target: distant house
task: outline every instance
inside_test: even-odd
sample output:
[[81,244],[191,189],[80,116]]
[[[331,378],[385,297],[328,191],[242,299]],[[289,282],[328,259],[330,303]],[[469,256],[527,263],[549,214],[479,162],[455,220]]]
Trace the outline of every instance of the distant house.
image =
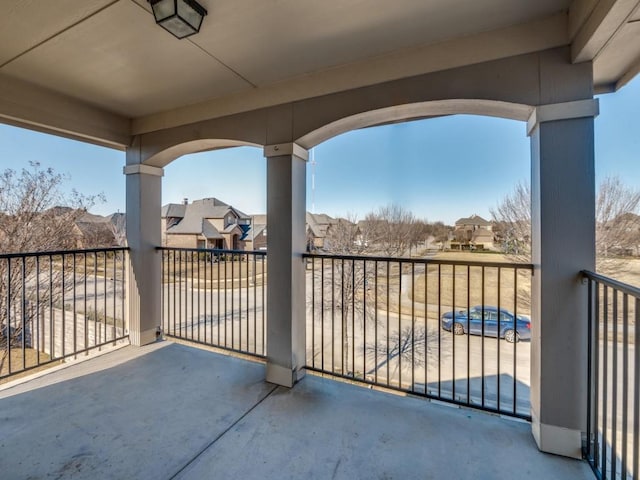
[[251,227],[247,233],[245,242],[247,250],[267,250],[267,216],[263,214],[251,216]]
[[163,206],[161,216],[163,236],[163,244],[170,247],[193,248],[210,248],[244,250],[248,234],[251,227],[251,217],[231,206],[215,198],[205,198],[189,203],[187,199],[181,204],[168,204]]
[[109,217],[83,212],[75,221],[73,227],[74,234],[76,235],[78,248],[102,248],[116,246],[118,243],[114,234],[114,225]]
[[492,250],[494,249],[494,236],[492,223],[475,214],[470,217],[465,217],[461,218],[456,221],[451,242],[451,248],[470,249],[478,248]]
[[316,214],[308,212],[306,214],[306,225],[307,247],[307,251],[312,251],[322,249],[325,247],[325,241],[329,228],[333,225],[337,224],[338,220],[331,217],[325,214]]

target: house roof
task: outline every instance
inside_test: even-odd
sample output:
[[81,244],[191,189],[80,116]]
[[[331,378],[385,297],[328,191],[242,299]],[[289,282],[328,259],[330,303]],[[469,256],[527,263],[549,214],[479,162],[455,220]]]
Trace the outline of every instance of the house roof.
[[471,225],[486,226],[490,226],[491,222],[488,221],[478,215],[475,214],[470,217],[464,217],[457,220],[455,224],[458,225]]
[[90,212],[85,212],[77,219],[76,223],[110,223],[110,218],[99,215],[88,213]]
[[208,220],[204,219],[202,222],[202,228],[200,233],[206,238],[211,240],[212,239],[223,239],[223,237],[214,225]]
[[[167,229],[167,233],[172,234],[201,234],[210,239],[220,238],[220,232],[215,228],[211,222],[204,220],[219,219],[223,219],[231,212],[240,219],[249,219],[250,217],[239,210],[216,198],[213,197],[196,200],[189,204],[167,204],[162,207],[162,218],[183,218],[180,222]],[[234,225],[230,225],[223,233],[230,233]]]
[[105,222],[82,222],[80,221],[76,222],[76,226],[81,233],[85,236],[94,235],[102,235],[106,237],[113,237],[113,233],[111,228],[111,224],[108,220]]
[[316,238],[322,238],[326,237],[328,229],[332,224],[338,223],[339,221],[325,214],[316,214],[308,212],[306,214],[306,221],[308,228],[311,232]]
[[186,204],[177,204],[171,203],[163,206],[161,212],[161,218],[180,218],[184,217],[186,209]]
[[247,238],[254,238],[258,236],[266,229],[267,225],[265,224],[253,224],[252,228],[247,232]]

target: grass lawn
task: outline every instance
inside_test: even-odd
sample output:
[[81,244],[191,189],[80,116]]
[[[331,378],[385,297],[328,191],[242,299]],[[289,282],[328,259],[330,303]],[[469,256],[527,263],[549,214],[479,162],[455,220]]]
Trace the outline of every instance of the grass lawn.
[[175,269],[172,261],[164,263],[163,267],[165,271],[163,283],[171,283],[186,279],[195,282],[196,287],[199,279],[201,288],[208,288],[211,284],[215,288],[224,288],[226,283],[226,288],[232,288],[232,280],[234,289],[240,286],[245,287],[248,280],[251,284],[251,276],[255,279],[257,285],[262,285],[264,274],[267,270],[267,263],[260,260],[254,262],[239,261],[222,261],[214,263],[206,262],[182,262],[182,264],[176,261]]

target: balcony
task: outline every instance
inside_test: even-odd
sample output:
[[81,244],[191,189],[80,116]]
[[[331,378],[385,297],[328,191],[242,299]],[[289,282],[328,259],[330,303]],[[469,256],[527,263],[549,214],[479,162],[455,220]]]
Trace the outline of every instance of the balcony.
[[127,346],[84,361],[64,365],[37,378],[6,385],[0,390],[0,439],[0,461],[4,478],[135,478],[139,479],[262,478],[500,478],[593,479],[588,463],[539,452],[526,423],[468,409],[454,408],[419,398],[382,392],[309,374],[290,390],[264,382],[265,368],[262,362],[231,357],[183,344],[165,341],[139,348]]
[[[589,321],[588,413],[583,462],[540,453],[530,433],[530,347],[525,329],[519,342],[509,341],[510,313],[527,315],[532,265],[370,257],[306,255],[306,376],[292,389],[266,382],[267,336],[267,253],[163,248],[162,253],[162,330],[167,340],[142,347],[129,346],[125,311],[127,249],[3,255],[2,267],[5,335],[0,405],[6,420],[1,426],[0,460],[14,479],[55,473],[60,477],[201,478],[211,471],[225,472],[224,477],[291,476],[368,478],[372,476],[415,477],[425,472],[462,478],[481,472],[492,478],[513,478],[514,473],[540,478],[592,478],[589,467],[612,478],[637,478],[637,375],[629,361],[638,357],[633,345],[640,293],[634,289],[586,271]],[[472,316],[464,317],[477,303],[497,305],[497,335],[486,321],[476,335],[456,335],[452,319],[469,329]],[[490,306],[480,307],[474,314],[490,321]],[[13,379],[45,366],[50,368],[31,377]],[[160,459],[144,454],[161,451]]]

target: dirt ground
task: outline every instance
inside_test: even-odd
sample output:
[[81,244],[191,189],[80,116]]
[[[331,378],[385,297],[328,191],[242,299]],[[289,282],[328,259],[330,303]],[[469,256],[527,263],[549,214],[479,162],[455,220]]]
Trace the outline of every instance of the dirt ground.
[[611,259],[604,261],[600,261],[598,267],[597,272],[640,289],[640,258],[625,258],[623,259]]
[[[596,272],[635,287],[640,288],[640,258],[612,258],[608,259],[598,259]],[[430,258],[442,260],[476,261],[487,262],[512,262],[509,258],[502,254],[498,253],[451,252],[440,252]]]

